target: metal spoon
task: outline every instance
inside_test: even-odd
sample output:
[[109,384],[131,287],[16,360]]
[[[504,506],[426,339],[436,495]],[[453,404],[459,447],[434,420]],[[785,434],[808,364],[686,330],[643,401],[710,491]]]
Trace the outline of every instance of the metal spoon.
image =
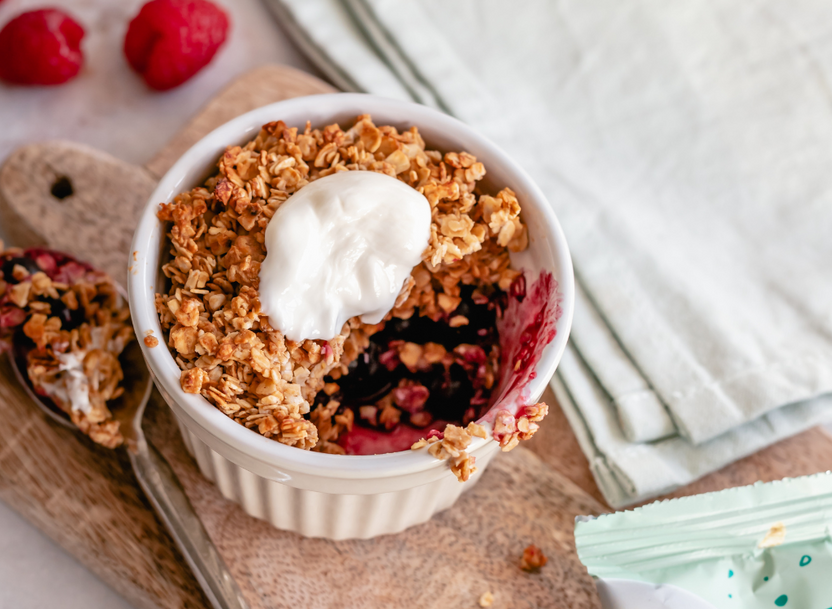
[[[136,477],[143,491],[172,536],[214,609],[249,609],[240,590],[209,537],[168,463],[153,445],[147,442],[142,427],[142,420],[153,386],[150,375],[137,341],[131,341],[119,358],[124,372],[123,386],[125,390],[122,396],[109,405],[125,439],[125,446]],[[31,346],[23,331],[19,330],[13,335],[10,359],[16,376],[31,398],[46,415],[63,426],[77,430],[67,415],[49,399],[36,393],[26,373],[26,355]]]

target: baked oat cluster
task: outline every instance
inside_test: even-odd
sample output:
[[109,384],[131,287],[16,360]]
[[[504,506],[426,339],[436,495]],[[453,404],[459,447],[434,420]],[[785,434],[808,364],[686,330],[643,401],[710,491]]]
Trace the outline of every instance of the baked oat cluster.
[[118,356],[134,337],[127,305],[120,296],[113,281],[107,275],[62,254],[42,249],[4,249],[0,242],[0,335],[8,337],[20,330],[32,342],[26,356],[26,371],[36,392],[47,397],[68,416],[77,427],[94,441],[108,448],[114,448],[123,443],[123,437],[107,403],[123,394],[123,372]]
[[538,571],[547,564],[548,559],[540,548],[533,544],[531,544],[525,548],[520,561],[520,568],[525,571],[530,572],[534,572]]
[[[360,115],[347,131],[335,123],[322,129],[289,129],[282,121],[265,124],[255,139],[243,146],[230,146],[218,161],[217,172],[202,185],[159,207],[158,218],[170,224],[171,259],[162,268],[170,281],[168,293],[156,295],[156,307],[171,350],[182,371],[181,384],[185,393],[200,394],[235,421],[281,443],[305,449],[344,454],[338,439],[358,424],[388,431],[405,422],[418,430],[439,422],[424,406],[431,392],[417,376],[433,369],[447,372],[456,365],[472,388],[462,421],[468,430],[451,424],[424,439],[443,437],[434,455],[447,458],[460,479],[466,479],[474,469],[464,450],[473,435],[486,435],[473,420],[482,415],[499,370],[499,347],[495,329],[478,328],[479,344],[464,343],[448,348],[434,341],[396,340],[384,333],[396,324],[419,318],[460,330],[469,327],[468,304],[492,310],[521,274],[510,268],[509,252],[525,250],[529,242],[516,196],[508,187],[493,196],[476,190],[486,168],[470,153],[429,151],[415,126],[401,133],[391,126],[376,126],[369,115]],[[424,194],[433,210],[429,247],[403,287],[393,310],[381,323],[369,326],[352,317],[333,340],[290,341],[261,314],[258,292],[260,266],[265,257],[265,229],[278,207],[299,189],[314,180],[341,171],[375,171],[395,177]],[[347,405],[344,385],[357,358],[371,351],[378,356],[380,367],[412,374],[363,403]]]

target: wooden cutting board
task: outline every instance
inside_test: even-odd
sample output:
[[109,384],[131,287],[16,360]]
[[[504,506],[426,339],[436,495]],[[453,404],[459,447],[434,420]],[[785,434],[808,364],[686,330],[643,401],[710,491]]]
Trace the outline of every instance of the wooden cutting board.
[[[534,440],[496,459],[477,486],[448,511],[401,534],[365,541],[311,540],[277,530],[245,514],[238,506],[223,499],[214,486],[202,477],[186,451],[167,407],[156,393],[148,409],[148,435],[172,465],[208,531],[254,609],[273,607],[476,607],[479,596],[489,590],[495,597],[494,607],[565,607],[580,609],[600,606],[593,585],[575,556],[572,533],[574,516],[607,511],[576,441],[561,411],[555,406]],[[165,530],[140,493],[124,454],[103,449],[45,419],[15,384],[6,358],[0,358],[0,496],[139,608],[207,607],[205,599]],[[209,104],[144,168],[132,166],[90,149],[66,142],[34,145],[15,152],[0,170],[0,218],[18,245],[42,244],[68,251],[124,279],[132,229],[137,214],[158,179],[180,154],[209,130],[249,109],[290,97],[332,91],[328,84],[288,67],[263,67],[238,79]],[[817,428],[749,457],[676,493],[687,494],[832,469],[832,438]],[[525,574],[517,566],[524,547],[532,541],[543,548],[550,561],[538,574]]]

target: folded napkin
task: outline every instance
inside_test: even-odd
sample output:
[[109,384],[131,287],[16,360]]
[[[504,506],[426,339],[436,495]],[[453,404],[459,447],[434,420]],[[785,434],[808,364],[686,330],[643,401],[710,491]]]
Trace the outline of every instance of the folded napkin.
[[668,491],[771,443],[832,417],[832,48],[828,34],[832,19],[822,2],[761,0],[753,5],[726,0],[673,3],[651,0],[623,3],[612,0],[532,0],[522,3],[493,0],[320,0],[266,0],[326,74],[344,88],[421,102],[447,111],[484,132],[520,161],[543,189],[563,225],[572,252],[579,286],[571,344],[554,385],[608,502],[618,507]]

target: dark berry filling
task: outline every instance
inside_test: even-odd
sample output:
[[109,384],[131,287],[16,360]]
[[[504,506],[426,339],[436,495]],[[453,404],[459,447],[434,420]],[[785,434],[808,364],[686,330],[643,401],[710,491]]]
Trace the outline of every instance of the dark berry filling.
[[[392,318],[382,330],[371,336],[369,347],[348,366],[348,373],[337,379],[327,377],[326,382],[336,382],[340,389],[331,395],[321,391],[315,399],[315,406],[335,400],[341,403],[337,415],[351,408],[354,414],[354,428],[340,437],[338,442],[351,453],[355,444],[372,430],[389,436],[389,441],[403,446],[388,447],[392,450],[406,450],[419,435],[399,430],[402,425],[422,430],[422,436],[435,427],[451,422],[464,425],[481,417],[487,408],[498,371],[500,352],[496,324],[506,298],[505,292],[493,288],[488,294],[465,285],[460,294],[462,301],[454,311],[439,320],[417,315],[407,319]],[[468,324],[456,325],[450,321],[462,317]],[[384,409],[395,408],[394,414],[385,418]]]
[[32,258],[16,256],[4,256],[0,268],[0,278],[9,284],[15,284],[20,283],[18,279],[14,277],[13,271],[16,266],[23,267],[30,275],[42,270]]
[[85,322],[85,311],[83,307],[78,307],[73,310],[68,307],[59,299],[45,298],[44,301],[50,305],[50,316],[58,317],[62,323],[61,328],[65,330],[71,330],[79,327]]
[[[94,269],[90,266],[62,253],[41,248],[32,248],[0,256],[0,279],[7,284],[5,293],[0,294],[0,330],[13,328],[25,322],[26,313],[14,305],[8,295],[9,288],[23,281],[28,281],[34,273],[43,272],[54,281],[71,285]],[[86,320],[84,307],[70,308],[59,299],[43,297],[38,300],[51,306],[46,313],[61,319],[62,329],[70,330],[78,327]],[[15,267],[23,268],[29,274],[24,277],[15,277]]]

